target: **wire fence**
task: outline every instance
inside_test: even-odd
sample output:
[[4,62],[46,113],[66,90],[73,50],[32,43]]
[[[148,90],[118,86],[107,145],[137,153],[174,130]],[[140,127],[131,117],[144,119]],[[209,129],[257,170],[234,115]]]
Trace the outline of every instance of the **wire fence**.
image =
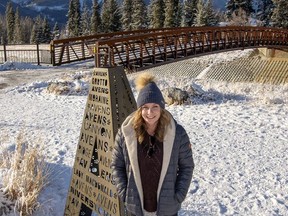
[[37,44],[33,45],[29,44],[21,45],[23,44],[19,45],[0,45],[0,64],[2,64],[6,62],[22,62],[36,64],[40,65],[43,64],[51,64],[51,58],[50,45],[48,44]]

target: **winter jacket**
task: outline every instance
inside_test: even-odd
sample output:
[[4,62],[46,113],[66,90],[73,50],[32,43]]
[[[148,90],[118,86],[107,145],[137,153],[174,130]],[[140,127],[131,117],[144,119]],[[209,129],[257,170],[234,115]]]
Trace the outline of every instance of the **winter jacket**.
[[[170,123],[166,128],[163,143],[163,164],[161,172],[157,194],[157,198],[158,202],[157,207],[157,216],[162,216],[173,215],[177,213],[181,207],[181,204],[185,198],[191,182],[194,165],[190,143],[187,133],[182,126],[178,124],[172,117]],[[139,216],[143,216],[143,196],[140,173],[138,164],[137,147],[137,141],[135,132],[132,126],[133,120],[133,112],[123,123],[115,139],[115,146],[112,155],[112,172],[116,185],[118,194],[120,198],[125,204],[128,211],[135,215]]]

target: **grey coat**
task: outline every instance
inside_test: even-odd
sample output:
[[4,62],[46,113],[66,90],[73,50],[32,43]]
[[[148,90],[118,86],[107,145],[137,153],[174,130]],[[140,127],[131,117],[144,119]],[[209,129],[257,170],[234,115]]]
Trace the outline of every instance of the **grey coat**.
[[[194,165],[191,148],[188,135],[182,126],[180,125],[172,118],[171,123],[166,128],[163,144],[163,163],[159,183],[157,194],[158,203],[157,206],[157,216],[175,215],[181,207],[181,204],[185,198],[191,182]],[[137,147],[137,141],[135,133],[132,127],[133,118],[133,114],[130,114],[123,123],[115,139],[115,147],[112,156],[112,172],[116,185],[118,194],[120,198],[125,204],[128,211],[138,216],[143,216],[143,197],[140,173],[138,164]]]

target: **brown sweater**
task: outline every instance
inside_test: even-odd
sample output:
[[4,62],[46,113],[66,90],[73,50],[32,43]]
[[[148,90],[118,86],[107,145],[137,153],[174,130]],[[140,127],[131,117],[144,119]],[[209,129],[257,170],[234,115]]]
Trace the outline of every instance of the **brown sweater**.
[[[160,175],[161,173],[163,158],[163,143],[148,135],[145,136],[144,142],[141,144],[138,143],[138,160],[140,171],[142,185],[144,198],[144,209],[149,212],[155,212],[157,209],[157,193]],[[148,149],[150,145],[150,150]],[[148,153],[149,150],[149,155]]]

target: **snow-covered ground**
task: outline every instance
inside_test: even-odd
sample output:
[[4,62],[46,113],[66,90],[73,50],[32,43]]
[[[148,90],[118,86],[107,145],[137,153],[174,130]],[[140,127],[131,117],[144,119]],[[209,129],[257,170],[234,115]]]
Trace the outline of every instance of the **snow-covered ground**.
[[[191,104],[167,106],[167,110],[171,112],[177,121],[181,123],[189,134],[192,145],[195,164],[195,169],[189,192],[179,213],[180,216],[197,215],[205,216],[224,215],[251,215],[255,216],[288,215],[288,165],[288,85],[276,86],[257,84],[231,83],[185,77],[179,76],[175,77],[162,75],[158,77],[158,83],[161,89],[171,86],[186,89],[191,86],[202,92],[202,96],[191,98]],[[67,71],[67,75],[43,81],[35,76],[34,82],[19,85],[0,91],[0,136],[9,138],[1,142],[0,153],[6,146],[13,150],[17,134],[22,133],[32,143],[40,137],[45,146],[46,159],[53,169],[53,174],[49,180],[49,184],[42,193],[39,200],[42,206],[34,215],[45,215],[62,216],[64,208],[81,127],[84,110],[87,98],[88,78],[91,74],[92,68],[83,64],[83,68],[71,66],[61,67],[61,71]],[[236,51],[223,54],[211,55],[193,59],[193,61],[204,61],[213,64],[243,55],[243,51]],[[58,95],[47,92],[48,84],[54,82],[62,80],[70,81],[68,92],[62,95]],[[47,73],[55,68],[30,67],[30,71],[37,74],[37,70],[47,70]],[[135,75],[129,75],[128,79],[135,94],[132,83]],[[0,194],[0,205],[3,205],[4,199]],[[0,83],[5,81],[1,76],[0,70]],[[5,175],[2,169],[0,176],[1,186],[1,176]],[[29,70],[26,64],[25,71]],[[21,69],[21,64],[16,66]],[[14,74],[21,73],[21,70]]]

